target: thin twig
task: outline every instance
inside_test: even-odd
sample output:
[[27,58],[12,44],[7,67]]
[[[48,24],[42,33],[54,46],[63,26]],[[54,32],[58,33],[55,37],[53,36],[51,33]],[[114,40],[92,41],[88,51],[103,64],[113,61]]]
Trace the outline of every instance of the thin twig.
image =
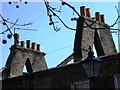
[[116,23],[117,24],[119,17],[120,19],[119,12],[116,6],[115,7],[118,14],[118,16],[116,20],[115,19],[115,23],[114,23],[109,27],[113,27]]
[[[14,35],[10,29],[15,26],[15,25],[18,21],[18,18],[13,25],[9,28],[9,27],[6,23],[5,25],[7,28],[7,30],[6,30],[0,33],[2,33],[2,34],[8,31],[12,34],[10,35]],[[2,17],[1,13],[0,15],[3,20],[4,21],[6,20]]]
[[[71,30],[77,30],[72,28],[71,28],[67,26],[61,18],[50,8],[49,7],[49,3],[46,3],[48,2],[44,0],[45,5],[47,9],[47,14],[49,17],[52,23],[53,21],[51,17],[49,16],[51,15],[50,12],[59,19],[62,24],[67,28]],[[53,26],[53,27],[55,31],[55,26],[53,22]]]
[[[7,28],[7,29],[0,33],[0,34],[4,34],[5,32],[9,31],[11,35],[14,35],[11,30],[14,26],[23,26],[32,25],[34,23],[30,22],[25,24],[17,24],[18,20],[18,19],[14,22],[7,21],[10,19],[7,19],[3,18],[3,17],[0,13],[0,17],[3,19],[1,20],[0,21],[2,24],[5,23],[5,25]],[[20,28],[14,28],[14,33],[15,31],[15,29],[27,30],[36,31],[38,31],[34,29],[30,29]],[[10,28],[7,23],[13,24],[12,25]]]
[[35,31],[39,31],[35,29],[30,29],[22,28],[15,28],[13,29],[24,30]]
[[[100,29],[98,30],[103,29],[107,29],[114,30],[111,28],[110,27],[112,27],[117,24],[117,22],[120,17],[119,12],[117,8],[118,7],[115,7],[117,11],[118,15],[118,16],[114,24],[113,24],[108,27],[108,26],[98,23],[97,24],[101,25],[102,26],[106,28],[94,28],[90,26],[92,25],[89,25],[86,21],[87,20],[92,21],[90,22],[97,23],[96,22],[95,20],[95,22],[90,20],[83,17],[82,18],[84,21],[84,22],[89,28],[94,29]],[[74,11],[75,11],[76,14],[80,17],[81,17],[75,8],[69,4],[61,0],[59,0],[63,3],[65,4],[63,5],[66,5]]]

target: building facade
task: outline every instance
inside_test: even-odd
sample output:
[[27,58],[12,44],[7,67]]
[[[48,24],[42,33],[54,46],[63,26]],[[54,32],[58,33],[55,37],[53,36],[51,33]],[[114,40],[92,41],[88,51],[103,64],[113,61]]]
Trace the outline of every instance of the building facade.
[[[53,68],[42,71],[36,72],[37,73],[28,74],[17,77],[6,79],[5,78],[2,82],[3,90],[6,88],[30,88],[34,89],[39,88],[43,89],[46,88],[51,89],[51,90],[55,88],[62,88],[72,90],[80,90],[85,88],[90,89],[90,81],[85,72],[84,68],[82,66],[82,62],[78,62],[64,66]],[[102,90],[105,88],[115,90],[118,88],[120,88],[120,83],[119,85],[120,79],[120,53],[117,54],[109,56],[102,57],[98,58],[102,60],[102,65],[98,76],[93,82],[93,86],[94,88],[98,88]]]

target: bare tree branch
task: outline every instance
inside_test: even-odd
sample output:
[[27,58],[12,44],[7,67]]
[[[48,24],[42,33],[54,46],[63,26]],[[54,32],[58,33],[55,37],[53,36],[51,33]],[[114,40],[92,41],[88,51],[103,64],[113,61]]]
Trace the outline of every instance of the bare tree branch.
[[[52,19],[52,14],[55,16],[60,20],[61,23],[67,28],[71,30],[77,30],[69,27],[64,23],[64,21],[54,12],[54,10],[51,9],[51,6],[49,6],[49,2],[45,0],[44,1],[47,10],[47,14],[49,16],[49,19],[50,19],[50,25],[53,25],[53,27],[55,31],[59,31],[55,29],[58,29],[58,28],[56,28],[53,19]],[[51,13],[53,13],[51,14]],[[59,29],[60,30],[60,29]]]
[[[118,9],[116,8],[118,7],[115,7],[117,11],[118,15],[118,16],[114,23],[111,25],[110,26],[99,23],[100,22],[92,21],[90,20],[81,16],[74,7],[62,0],[60,0],[62,3],[62,5],[66,5],[67,6],[71,9],[76,13],[78,17],[82,17],[82,18],[84,22],[87,26],[85,26],[82,28],[88,27],[92,29],[99,29],[97,30],[104,29],[117,30],[119,29],[114,29],[110,27],[114,27],[118,22],[119,24],[118,19],[120,18]],[[47,14],[50,18],[50,19],[52,22],[54,28],[54,23],[51,17],[52,17],[50,13],[51,13],[58,18],[63,25],[68,29],[73,30],[77,30],[72,28],[71,28],[67,26],[64,22],[59,16],[59,15],[56,14],[52,8],[52,6],[50,6],[48,1],[46,0],[44,0],[47,10]],[[103,28],[100,28],[92,27],[93,24],[97,24],[101,26],[103,26]],[[87,22],[88,21],[89,21],[93,23],[89,25]],[[55,28],[54,29],[55,31]]]
[[21,30],[25,30],[34,31],[38,31],[36,29],[32,29],[22,28],[15,28],[13,29]]
[[[13,25],[9,28],[9,26],[5,23],[6,28],[7,26],[7,30],[6,30],[0,33],[2,33],[2,34],[8,31],[12,34],[10,35],[14,35],[10,29],[12,29],[12,26],[13,28],[18,21],[18,18]],[[0,15],[4,22],[5,22],[5,19],[1,16],[3,15]]]
[[109,27],[112,27],[116,25],[118,23],[120,23],[118,21],[120,17],[119,11],[118,10],[116,6],[115,6],[118,16],[116,20],[115,19],[115,23],[114,23]]
[[[1,32],[0,34],[4,34],[4,33],[9,31],[11,35],[14,35],[11,30],[14,26],[26,26],[34,24],[31,22],[24,24],[17,24],[18,20],[18,19],[14,22],[7,21],[10,19],[7,19],[3,18],[3,17],[0,13],[0,17],[3,19],[1,20],[0,21],[1,23],[5,25],[7,29]],[[38,31],[34,29],[27,29],[21,28],[17,28],[15,29],[19,29],[24,30],[22,29],[27,30],[32,30],[30,31],[34,30],[32,31]],[[10,28],[7,23],[12,24],[12,26]]]

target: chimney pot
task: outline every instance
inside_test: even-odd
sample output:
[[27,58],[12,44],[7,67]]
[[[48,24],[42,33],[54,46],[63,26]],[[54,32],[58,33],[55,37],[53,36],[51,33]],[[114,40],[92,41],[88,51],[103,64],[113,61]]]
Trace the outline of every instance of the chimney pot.
[[14,43],[15,45],[19,44],[19,35],[20,34],[16,33],[14,35]]
[[104,14],[100,15],[101,22],[105,23],[104,15],[102,15]]
[[100,14],[101,13],[97,12],[95,14],[96,21],[100,21]]
[[40,51],[40,44],[35,45],[37,46],[37,51],[41,52]]
[[32,46],[31,49],[35,50],[36,46],[35,48],[36,44],[35,42],[32,42]]
[[85,6],[81,6],[80,9],[81,16],[86,16]]
[[25,42],[23,41],[21,41],[21,47],[25,47]]
[[90,10],[90,8],[86,8],[86,15],[87,17],[91,17]]
[[26,40],[27,44],[26,48],[30,49],[30,40]]

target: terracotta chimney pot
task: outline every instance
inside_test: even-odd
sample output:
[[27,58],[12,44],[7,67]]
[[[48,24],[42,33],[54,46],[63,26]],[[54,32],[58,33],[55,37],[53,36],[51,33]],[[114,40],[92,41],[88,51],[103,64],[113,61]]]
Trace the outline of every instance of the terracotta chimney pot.
[[35,50],[36,46],[36,43],[34,42],[32,42],[32,46],[31,49]]
[[100,15],[101,22],[105,23],[104,15],[102,15],[104,14]]
[[85,6],[81,6],[80,8],[80,12],[81,16],[86,16]]
[[90,10],[90,8],[86,8],[86,15],[87,17],[91,17]]
[[26,44],[26,48],[30,49],[30,40],[26,40],[27,46]]
[[25,47],[25,42],[23,41],[21,41],[21,47]]
[[100,14],[101,13],[97,12],[95,14],[96,21],[100,21]]
[[37,46],[37,51],[41,52],[40,51],[40,44],[35,45]]

